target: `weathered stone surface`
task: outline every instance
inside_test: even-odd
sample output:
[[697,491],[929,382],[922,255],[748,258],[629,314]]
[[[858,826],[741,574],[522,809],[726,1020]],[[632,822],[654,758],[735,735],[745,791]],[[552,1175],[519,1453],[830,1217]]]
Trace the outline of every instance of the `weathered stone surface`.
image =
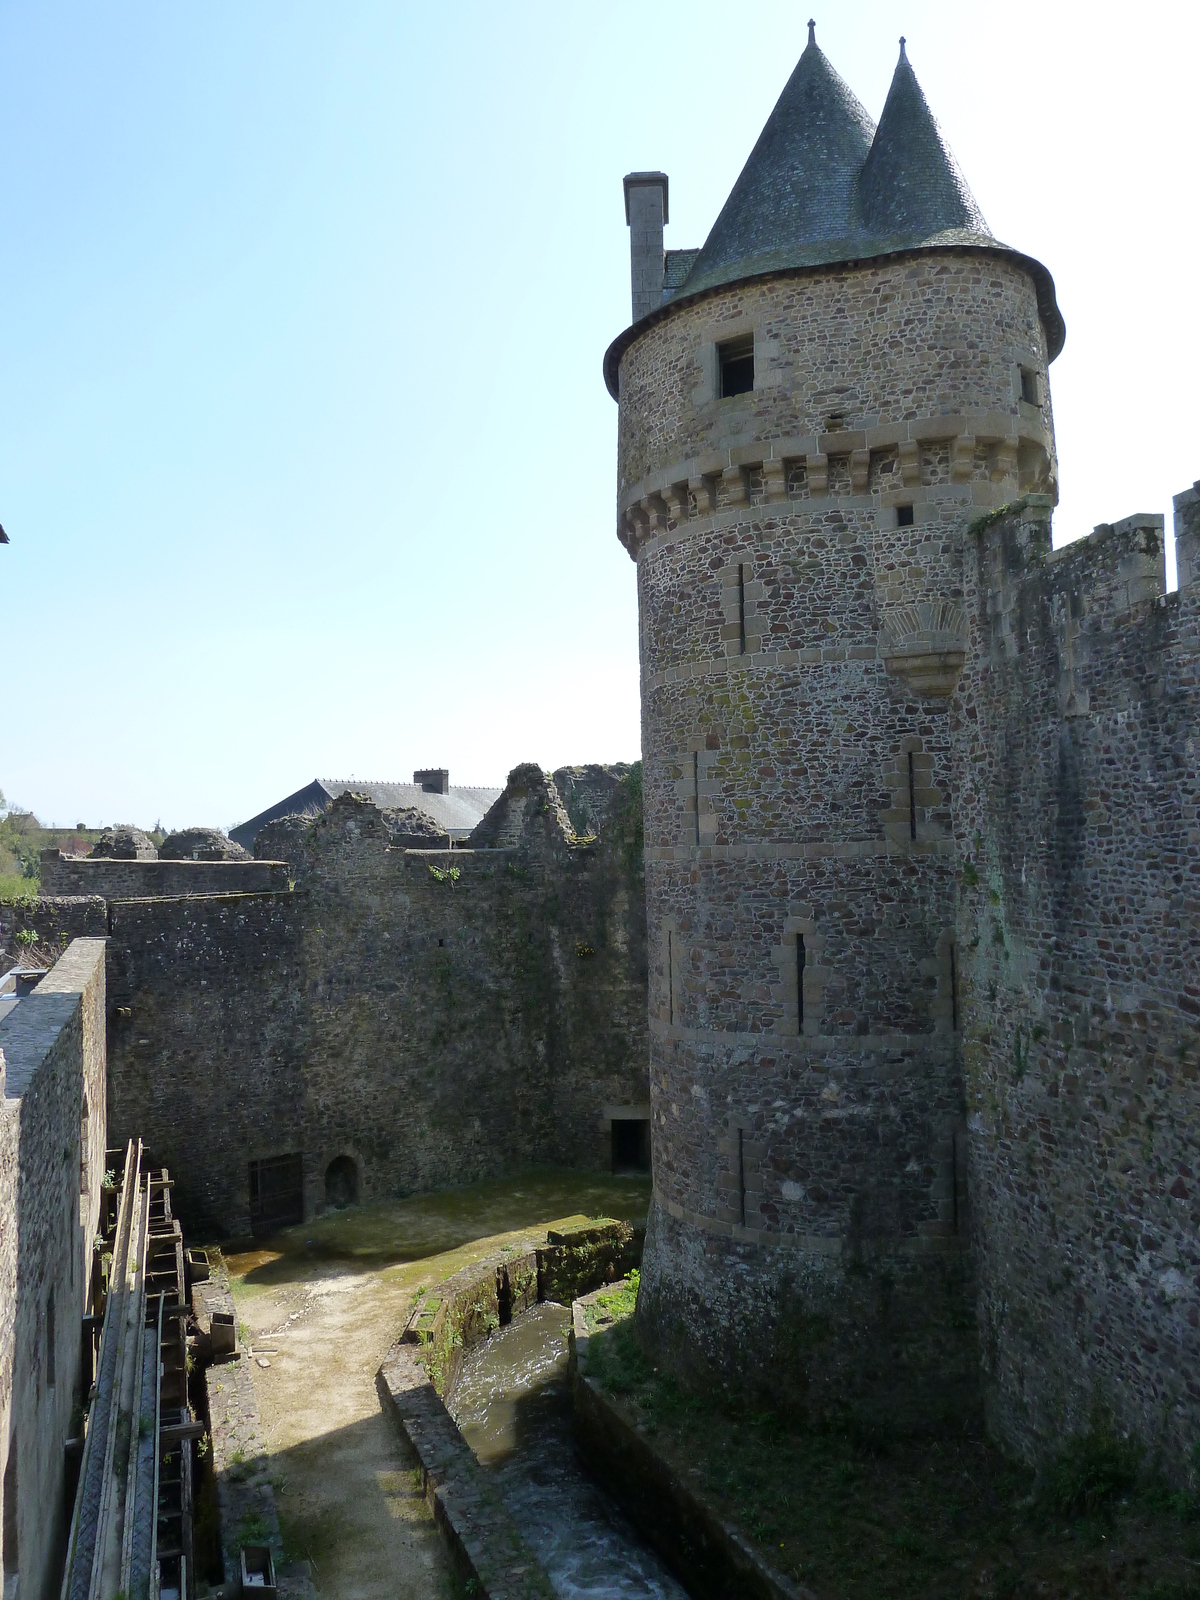
[[206,827],[195,827],[170,833],[157,852],[160,860],[234,861],[251,859],[248,852],[218,829]]
[[148,836],[141,830],[131,825],[117,825],[103,831],[90,853],[91,858],[148,861],[157,859],[158,852]]
[[1056,551],[1050,545],[1049,506],[1033,502],[974,534],[967,567],[971,657],[955,720],[961,779],[954,822],[958,864],[957,918],[972,1201],[980,1283],[979,1317],[991,1419],[1002,1435],[1030,1454],[1086,1423],[1097,1395],[1177,1473],[1200,1432],[1200,785],[1200,589],[1193,585],[1165,595],[1162,518],[1130,518]]
[[117,900],[238,893],[287,888],[288,873],[282,862],[252,859],[202,860],[116,859],[66,856],[53,849],[41,853],[41,890],[45,896],[56,898],[98,895],[110,902]]
[[[245,1232],[249,1225],[249,1162],[274,1155],[302,1153],[306,1216],[323,1205],[325,1169],[339,1156],[354,1161],[362,1200],[466,1181],[540,1161],[603,1169],[612,1161],[608,1108],[646,1103],[645,946],[641,876],[619,844],[578,847],[556,809],[532,810],[518,850],[419,852],[395,847],[387,820],[374,806],[343,795],[317,821],[270,825],[285,842],[296,892],[110,902],[110,1104],[114,1133],[138,1132],[178,1177],[175,1200],[191,1231]],[[238,872],[246,863],[180,863],[170,868]],[[551,785],[532,779],[517,805]]]
[[104,1072],[105,966],[102,939],[75,939],[35,989],[0,1019],[0,1394],[0,1517],[6,1530],[15,1524],[22,1591],[37,1594],[58,1583],[61,1543],[71,1508],[66,1496],[63,1443],[71,1435],[81,1370],[80,1319],[90,1311],[92,1243],[97,1231],[107,1142]]

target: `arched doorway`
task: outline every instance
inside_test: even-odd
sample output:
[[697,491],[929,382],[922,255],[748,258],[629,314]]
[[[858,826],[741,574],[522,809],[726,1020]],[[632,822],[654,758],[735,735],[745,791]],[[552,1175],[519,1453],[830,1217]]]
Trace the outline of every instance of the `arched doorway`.
[[356,1164],[351,1157],[344,1155],[336,1158],[328,1165],[325,1175],[325,1202],[328,1207],[339,1209],[358,1203],[358,1174]]

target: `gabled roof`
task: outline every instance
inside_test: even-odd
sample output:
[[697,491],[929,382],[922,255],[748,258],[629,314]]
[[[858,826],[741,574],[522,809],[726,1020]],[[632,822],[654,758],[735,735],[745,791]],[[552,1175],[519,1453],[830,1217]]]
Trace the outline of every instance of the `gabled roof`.
[[448,793],[433,792],[416,784],[358,780],[314,779],[310,784],[229,831],[229,838],[251,851],[256,834],[268,823],[290,815],[320,815],[333,799],[348,791],[367,795],[379,809],[414,807],[424,813],[455,839],[465,839],[503,792],[497,787],[451,786]]
[[1040,263],[995,239],[936,123],[901,43],[900,57],[878,128],[817,46],[811,21],[808,43],[685,281],[666,285],[663,302],[619,336],[605,353],[605,379],[615,399],[620,355],[644,329],[681,305],[726,285],[776,273],[800,271],[931,249],[980,249],[1002,254],[1026,268],[1034,282],[1051,361],[1061,352],[1066,332],[1049,272]]

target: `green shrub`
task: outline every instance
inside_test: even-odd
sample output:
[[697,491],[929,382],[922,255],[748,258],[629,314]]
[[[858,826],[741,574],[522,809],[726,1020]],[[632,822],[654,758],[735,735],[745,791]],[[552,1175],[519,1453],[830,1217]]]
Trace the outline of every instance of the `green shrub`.
[[1135,1487],[1143,1454],[1143,1448],[1133,1439],[1117,1437],[1108,1418],[1094,1419],[1088,1431],[1071,1439],[1047,1469],[1042,1495],[1045,1506],[1053,1514],[1065,1517],[1093,1517],[1110,1509],[1114,1501]]

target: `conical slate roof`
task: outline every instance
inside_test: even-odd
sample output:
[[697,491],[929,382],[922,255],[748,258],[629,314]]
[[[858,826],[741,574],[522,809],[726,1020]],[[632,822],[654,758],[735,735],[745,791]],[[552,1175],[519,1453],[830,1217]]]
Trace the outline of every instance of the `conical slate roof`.
[[954,157],[947,146],[906,55],[902,37],[900,57],[869,155],[861,172],[858,185],[865,231],[872,235],[929,238],[945,231],[964,229],[991,239],[992,235]]
[[815,27],[810,21],[808,43],[686,279],[665,302],[615,340],[604,358],[609,392],[617,396],[617,371],[622,353],[648,319],[662,317],[669,308],[728,284],[773,273],[866,260],[921,249],[987,249],[1019,262],[1034,279],[1051,361],[1060,353],[1066,335],[1051,276],[1041,263],[995,240],[931,112],[901,43],[900,57],[878,128],[815,43]]
[[860,232],[857,181],[875,134],[874,122],[816,44],[814,24],[809,25],[809,42],[779,99],[691,271],[684,292],[744,276],[746,264],[779,252],[847,238]]

